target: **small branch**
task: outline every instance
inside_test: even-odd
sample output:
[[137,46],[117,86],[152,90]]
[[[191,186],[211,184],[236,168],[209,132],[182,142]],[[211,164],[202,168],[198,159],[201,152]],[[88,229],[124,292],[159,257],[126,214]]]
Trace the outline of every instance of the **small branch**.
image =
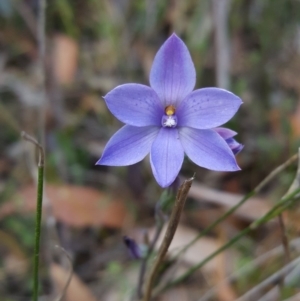
[[149,301],[151,297],[151,293],[154,281],[157,275],[159,268],[165,257],[169,247],[171,243],[177,228],[180,219],[181,213],[184,207],[188,193],[194,179],[193,177],[183,182],[181,186],[178,191],[173,209],[170,218],[167,229],[156,259],[145,286],[145,293],[143,301]]
[[69,286],[73,275],[73,271],[72,260],[70,256],[65,249],[60,246],[57,245],[56,248],[60,249],[62,252],[66,257],[68,259],[70,271],[67,281],[64,288],[60,294],[55,300],[56,301],[61,301],[63,298]]
[[39,269],[40,246],[41,228],[42,213],[43,191],[44,165],[44,150],[42,146],[31,136],[24,132],[22,132],[21,135],[25,140],[34,144],[38,148],[39,152],[38,176],[37,189],[37,200],[36,221],[35,236],[34,259],[34,273],[33,277],[34,282],[33,293],[33,301],[38,301]]

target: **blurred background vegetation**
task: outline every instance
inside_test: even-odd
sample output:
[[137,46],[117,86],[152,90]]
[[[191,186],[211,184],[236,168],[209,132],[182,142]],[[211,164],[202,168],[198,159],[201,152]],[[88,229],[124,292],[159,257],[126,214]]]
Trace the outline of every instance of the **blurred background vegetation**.
[[[197,87],[218,86],[231,90],[243,99],[244,105],[227,126],[238,132],[237,140],[246,146],[237,159],[243,171],[236,173],[218,173],[205,170],[186,160],[181,173],[182,177],[189,177],[196,171],[196,182],[182,219],[178,245],[186,243],[186,237],[192,237],[253,188],[274,168],[296,153],[300,143],[300,1],[294,0],[186,0],[48,0],[46,11],[46,84],[43,92],[39,64],[37,33],[38,0],[0,0],[0,259],[0,300],[29,300],[31,295],[31,257],[33,246],[36,167],[36,153],[32,147],[20,139],[20,132],[24,130],[39,139],[44,139],[46,148],[46,185],[41,282],[41,296],[50,301],[60,291],[69,272],[60,252],[53,249],[55,243],[64,247],[74,260],[74,277],[67,300],[126,300],[136,285],[138,263],[131,260],[121,239],[124,234],[134,237],[142,244],[145,230],[154,226],[154,206],[161,192],[154,180],[147,160],[130,167],[111,167],[95,166],[108,139],[120,127],[120,123],[109,113],[101,96],[119,84],[131,82],[147,84],[151,66],[155,53],[173,31],[184,40],[190,50],[197,72]],[[276,222],[260,229],[187,282],[163,295],[160,300],[198,300],[208,288],[215,286],[231,272],[281,243],[278,234],[279,229]],[[195,247],[192,255],[183,258],[183,268],[194,264],[263,213],[287,190],[296,170],[294,165],[268,186],[259,197],[255,198]],[[257,268],[237,281],[221,288],[211,300],[226,301],[233,300],[278,268],[278,261],[271,258],[263,264],[267,269]],[[299,234],[299,213],[296,209],[286,215],[288,231],[291,239]],[[294,287],[285,294],[294,294],[298,289]]]

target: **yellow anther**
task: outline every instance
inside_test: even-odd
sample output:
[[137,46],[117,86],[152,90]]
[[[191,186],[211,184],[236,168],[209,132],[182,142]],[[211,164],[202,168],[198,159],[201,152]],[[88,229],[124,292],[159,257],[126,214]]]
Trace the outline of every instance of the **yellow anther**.
[[175,114],[175,107],[172,105],[170,105],[166,107],[165,110],[166,115],[170,116]]

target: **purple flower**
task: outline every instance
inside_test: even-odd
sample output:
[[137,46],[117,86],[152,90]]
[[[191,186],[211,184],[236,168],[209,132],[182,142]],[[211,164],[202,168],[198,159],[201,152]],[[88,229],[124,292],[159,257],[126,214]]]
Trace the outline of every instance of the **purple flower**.
[[184,152],[195,164],[208,169],[218,171],[235,171],[240,170],[234,156],[237,147],[233,142],[234,134],[225,136],[216,128],[230,120],[237,111],[242,102],[240,98],[228,91],[217,88],[204,88],[193,91],[196,79],[196,72],[189,51],[182,40],[173,34],[161,47],[155,57],[150,75],[150,87],[139,84],[126,84],[118,86],[107,94],[104,98],[109,109],[115,117],[125,124],[108,142],[100,159],[96,164],[102,165],[119,166],[131,165],[144,159],[146,155],[150,153],[150,162],[154,176],[159,184],[163,187],[167,187],[173,183],[181,168],[184,158]]

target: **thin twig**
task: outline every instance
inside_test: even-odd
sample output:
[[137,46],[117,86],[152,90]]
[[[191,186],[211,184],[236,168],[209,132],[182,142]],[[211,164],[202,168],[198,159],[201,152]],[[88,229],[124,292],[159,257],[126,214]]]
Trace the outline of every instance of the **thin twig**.
[[194,179],[193,177],[183,182],[181,186],[178,191],[173,209],[170,218],[164,238],[161,245],[156,259],[153,266],[152,270],[151,270],[145,286],[145,292],[144,296],[143,301],[149,301],[151,297],[151,293],[154,281],[157,275],[159,268],[165,257],[169,247],[171,243],[177,228],[180,219],[181,213],[184,207],[188,193]]
[[36,218],[35,235],[34,258],[34,267],[33,282],[34,280],[33,289],[33,301],[38,301],[39,272],[39,268],[40,246],[41,231],[42,209],[43,196],[44,160],[44,150],[42,146],[31,136],[24,132],[22,132],[21,135],[24,139],[32,143],[38,148],[39,152],[38,174],[37,191],[37,201]]
[[68,259],[70,271],[67,281],[64,287],[64,288],[60,294],[54,301],[61,301],[63,298],[69,286],[73,275],[73,271],[72,260],[70,256],[65,249],[60,246],[56,245],[55,247],[62,251],[63,254],[67,256],[65,257]]
[[25,132],[23,130],[21,133],[21,137],[27,141],[31,142],[32,143],[38,148],[39,152],[39,161],[38,165],[40,168],[40,166],[44,167],[44,163],[45,159],[44,150],[41,144],[37,142],[37,140]]

